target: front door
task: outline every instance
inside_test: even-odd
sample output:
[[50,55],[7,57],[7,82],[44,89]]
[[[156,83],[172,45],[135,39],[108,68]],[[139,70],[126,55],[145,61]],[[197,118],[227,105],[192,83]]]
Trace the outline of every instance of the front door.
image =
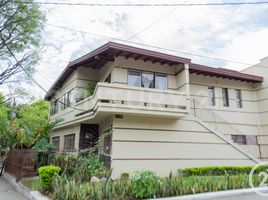
[[94,147],[96,145],[99,138],[99,125],[97,124],[81,124],[80,127],[80,134],[79,149],[84,149]]

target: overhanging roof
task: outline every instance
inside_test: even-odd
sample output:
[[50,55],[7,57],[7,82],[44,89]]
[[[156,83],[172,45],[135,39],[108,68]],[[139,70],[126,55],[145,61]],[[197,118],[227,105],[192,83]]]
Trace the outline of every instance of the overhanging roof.
[[166,64],[170,66],[181,64],[189,64],[190,68],[190,73],[202,74],[205,75],[214,76],[244,81],[253,82],[255,83],[264,81],[262,77],[241,73],[237,71],[230,70],[221,68],[214,68],[196,64],[191,63],[190,59],[150,50],[117,43],[113,42],[108,42],[102,46],[83,56],[69,63],[66,67],[49,90],[45,97],[46,100],[50,100],[57,90],[61,87],[64,82],[77,67],[82,66],[89,68],[97,69],[102,67],[109,61],[114,61],[114,58],[118,56],[123,56],[126,58],[141,59],[146,62],[147,61],[154,63],[158,63],[162,65]]
[[255,83],[261,82],[263,81],[263,77],[252,75],[233,70],[222,68],[215,68],[197,64],[191,63],[190,66],[190,73],[201,74],[207,76],[211,76],[225,78],[243,81]]

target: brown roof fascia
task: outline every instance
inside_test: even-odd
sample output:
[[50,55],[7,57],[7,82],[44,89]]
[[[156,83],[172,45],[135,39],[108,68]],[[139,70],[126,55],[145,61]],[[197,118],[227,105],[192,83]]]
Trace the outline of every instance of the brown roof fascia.
[[240,71],[231,70],[223,68],[215,68],[197,64],[191,63],[190,66],[190,72],[193,73],[205,74],[208,75],[221,77],[225,78],[229,78],[238,80],[251,82],[255,83],[259,82],[263,82],[263,77],[257,76],[239,72]]

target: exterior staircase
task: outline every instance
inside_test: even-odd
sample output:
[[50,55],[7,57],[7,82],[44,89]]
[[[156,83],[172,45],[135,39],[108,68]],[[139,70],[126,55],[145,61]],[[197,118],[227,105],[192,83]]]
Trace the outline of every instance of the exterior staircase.
[[[191,103],[191,112],[192,116],[196,117],[197,121],[201,123],[207,128],[214,133],[215,133],[234,147],[258,163],[260,161],[256,152],[256,139],[251,136],[248,136],[236,127],[225,120],[212,110],[201,103],[197,100],[192,98]],[[232,135],[245,135],[246,137],[246,145],[239,144],[234,142],[232,138]]]

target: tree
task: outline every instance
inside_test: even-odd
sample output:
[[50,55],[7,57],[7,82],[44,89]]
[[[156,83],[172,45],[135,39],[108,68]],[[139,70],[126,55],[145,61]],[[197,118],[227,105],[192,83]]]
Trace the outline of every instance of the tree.
[[[29,51],[33,48],[39,47],[40,44],[41,32],[42,31],[45,19],[44,14],[42,13],[38,4],[33,2],[33,0],[18,0],[14,1],[8,0],[0,0],[0,68],[0,85],[11,82],[14,82],[14,79],[10,81],[10,78],[21,73],[21,72],[25,70],[30,74],[34,71],[33,65],[37,63],[38,57],[36,51]],[[15,59],[16,55],[19,58]]]
[[1,93],[0,94],[0,144],[5,144],[11,148],[18,147],[26,148],[30,148],[37,144],[42,139],[47,142],[53,129],[57,125],[58,121],[50,122],[48,117],[49,103],[45,101],[40,100],[31,104],[19,105],[14,107],[14,106],[9,105]]

